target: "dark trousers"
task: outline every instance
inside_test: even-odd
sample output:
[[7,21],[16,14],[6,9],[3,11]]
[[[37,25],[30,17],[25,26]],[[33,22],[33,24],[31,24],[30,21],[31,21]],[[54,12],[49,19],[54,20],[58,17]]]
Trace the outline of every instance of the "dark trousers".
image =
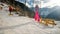
[[11,12],[12,12],[11,10],[9,11],[10,13],[11,16]]

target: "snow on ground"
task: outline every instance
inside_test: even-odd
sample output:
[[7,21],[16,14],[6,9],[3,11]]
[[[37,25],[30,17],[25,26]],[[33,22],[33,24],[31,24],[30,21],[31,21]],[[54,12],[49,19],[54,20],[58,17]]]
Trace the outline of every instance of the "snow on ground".
[[[8,14],[9,14],[9,11],[7,9],[8,8],[8,5],[4,4],[5,6],[3,7],[3,10],[0,10],[0,34],[60,34],[60,21],[56,21],[56,23],[59,24],[53,27],[49,27],[42,24],[40,24],[34,21],[34,19],[31,18],[25,17],[24,16],[19,16],[13,13],[13,16],[9,16]],[[7,6],[5,7],[5,6]],[[7,7],[7,8],[6,8]],[[7,10],[7,11],[6,10]]]

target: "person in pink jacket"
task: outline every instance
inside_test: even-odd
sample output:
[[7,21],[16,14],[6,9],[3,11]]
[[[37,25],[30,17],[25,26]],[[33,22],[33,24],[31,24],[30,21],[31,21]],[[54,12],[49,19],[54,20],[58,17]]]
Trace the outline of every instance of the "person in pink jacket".
[[38,5],[36,5],[35,10],[35,16],[34,17],[35,21],[41,22],[40,21],[40,17],[38,11]]

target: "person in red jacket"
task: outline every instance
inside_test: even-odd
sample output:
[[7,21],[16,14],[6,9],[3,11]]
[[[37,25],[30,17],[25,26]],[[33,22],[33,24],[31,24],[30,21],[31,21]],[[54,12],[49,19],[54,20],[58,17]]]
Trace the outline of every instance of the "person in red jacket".
[[9,11],[11,16],[12,14],[11,13],[13,10],[12,6],[9,6]]

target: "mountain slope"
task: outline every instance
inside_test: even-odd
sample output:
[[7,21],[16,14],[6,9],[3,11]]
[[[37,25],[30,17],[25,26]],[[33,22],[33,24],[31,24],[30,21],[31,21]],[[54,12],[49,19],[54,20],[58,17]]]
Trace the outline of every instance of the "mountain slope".
[[11,6],[20,8],[20,11],[18,12],[22,13],[18,15],[21,15],[30,17],[34,17],[34,11],[30,10],[30,8],[29,8],[24,4],[20,2],[13,0],[8,0],[4,1],[1,2],[4,2],[9,5],[13,5]]
[[59,17],[60,13],[60,7],[54,7],[54,10],[51,10],[54,12],[52,12],[45,17],[48,18],[52,18],[50,19],[60,20],[60,15]]

